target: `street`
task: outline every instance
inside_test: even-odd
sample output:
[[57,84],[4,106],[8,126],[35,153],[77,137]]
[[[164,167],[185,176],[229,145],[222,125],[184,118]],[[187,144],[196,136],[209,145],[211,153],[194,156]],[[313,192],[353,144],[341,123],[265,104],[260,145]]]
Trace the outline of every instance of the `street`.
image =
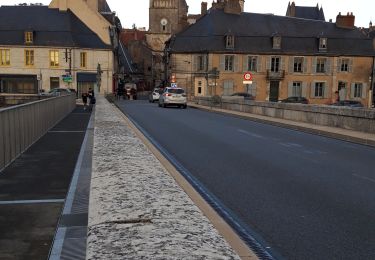
[[375,149],[373,148],[242,119],[193,109],[161,108],[154,104],[139,100],[140,101],[119,101],[118,106],[149,135],[226,207],[266,250],[277,259],[375,259],[375,206],[373,202],[375,195]]

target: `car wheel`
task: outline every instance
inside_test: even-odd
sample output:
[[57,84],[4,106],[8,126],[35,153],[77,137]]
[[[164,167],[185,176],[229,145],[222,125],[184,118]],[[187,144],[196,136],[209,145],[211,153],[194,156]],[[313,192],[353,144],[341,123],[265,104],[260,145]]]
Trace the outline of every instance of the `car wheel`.
[[165,108],[168,106],[164,103],[163,106]]

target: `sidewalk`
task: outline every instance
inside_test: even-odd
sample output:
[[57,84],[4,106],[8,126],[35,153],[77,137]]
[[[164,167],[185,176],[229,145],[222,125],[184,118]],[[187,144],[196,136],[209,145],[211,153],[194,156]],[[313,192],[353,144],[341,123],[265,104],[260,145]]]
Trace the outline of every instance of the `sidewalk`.
[[212,107],[205,106],[196,104],[192,102],[189,102],[188,105],[190,107],[218,113],[227,114],[244,118],[250,120],[292,129],[310,133],[324,136],[351,142],[375,147],[375,134],[368,133],[348,130],[339,128],[317,125],[306,123],[264,116],[242,112],[234,111]]
[[136,134],[123,114],[115,107],[102,97],[98,97],[95,115],[94,148],[89,213],[87,249],[87,259],[216,259],[258,259],[247,248],[237,253],[233,250],[207,218],[176,182],[177,175],[173,177],[155,156]]

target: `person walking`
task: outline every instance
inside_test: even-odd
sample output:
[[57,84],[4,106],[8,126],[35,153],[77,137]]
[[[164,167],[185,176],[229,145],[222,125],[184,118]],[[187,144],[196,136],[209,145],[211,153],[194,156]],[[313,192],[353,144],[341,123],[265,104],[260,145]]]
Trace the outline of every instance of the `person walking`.
[[83,92],[81,98],[82,96],[82,100],[84,109],[85,111],[87,107],[88,95],[86,92]]
[[88,94],[89,102],[89,106],[91,112],[93,106],[96,102],[96,100],[94,92],[91,88],[89,88]]

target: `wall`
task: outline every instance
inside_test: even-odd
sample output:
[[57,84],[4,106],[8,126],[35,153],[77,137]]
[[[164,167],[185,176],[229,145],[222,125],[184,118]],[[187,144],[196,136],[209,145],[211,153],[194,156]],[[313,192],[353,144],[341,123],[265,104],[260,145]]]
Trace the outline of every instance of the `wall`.
[[15,159],[31,145],[46,133],[51,128],[68,114],[75,108],[75,95],[69,95],[65,96],[57,97],[6,108],[0,109],[0,171]]
[[196,97],[195,102],[200,105],[209,106],[217,106],[221,108],[231,110],[266,116],[314,124],[341,128],[356,131],[375,133],[375,110],[361,109],[354,109],[342,107],[320,106],[297,104],[291,104],[267,102],[250,101],[237,98],[230,98],[222,97],[220,102],[215,103],[211,97]]

